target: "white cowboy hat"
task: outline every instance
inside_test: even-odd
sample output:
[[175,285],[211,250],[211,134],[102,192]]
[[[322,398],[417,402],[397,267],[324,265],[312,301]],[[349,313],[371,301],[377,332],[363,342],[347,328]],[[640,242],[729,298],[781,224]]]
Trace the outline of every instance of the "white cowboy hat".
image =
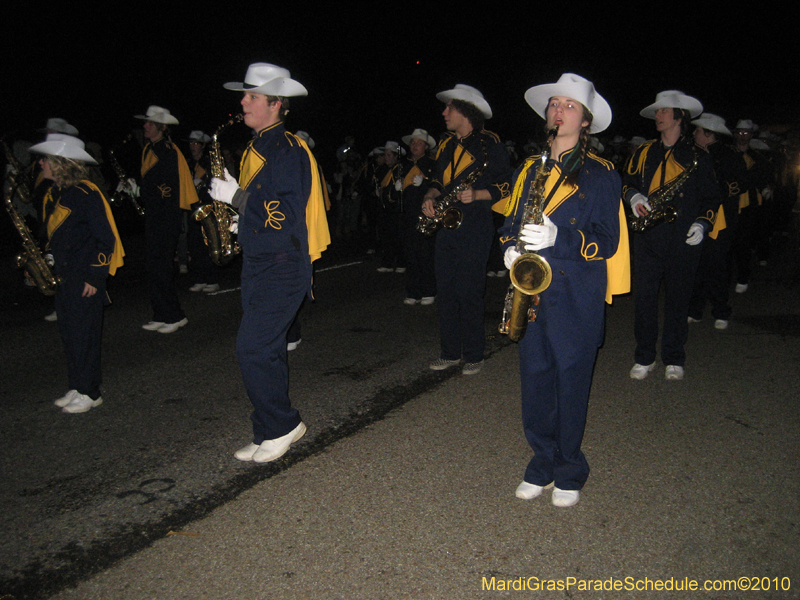
[[384,152],[389,151],[399,155],[404,156],[406,151],[402,148],[401,148],[398,142],[392,141],[387,141],[383,149]]
[[83,141],[76,137],[64,134],[52,133],[47,135],[46,141],[42,142],[31,147],[28,151],[49,156],[58,156],[96,165],[97,161],[85,150],[85,145]]
[[77,136],[79,132],[77,128],[70,124],[64,118],[49,118],[46,123],[45,127],[38,131],[49,133],[60,133],[73,136]]
[[152,105],[148,107],[145,115],[135,115],[134,118],[140,119],[156,123],[171,125],[176,125],[180,122],[172,115],[171,115],[169,110],[155,105]]
[[634,136],[630,139],[629,144],[632,146],[638,147],[645,143],[647,141],[645,137],[639,136]]
[[309,148],[313,150],[315,146],[315,142],[306,131],[298,130],[295,135],[299,137],[305,141]]
[[549,100],[555,96],[564,96],[578,101],[586,107],[593,117],[592,123],[589,129],[589,133],[598,133],[603,131],[610,125],[612,118],[612,111],[606,100],[597,93],[592,82],[578,75],[571,73],[563,73],[556,83],[539,85],[528,89],[524,96],[527,102],[540,117],[546,120],[546,111]]
[[472,104],[483,114],[484,118],[489,119],[492,117],[492,111],[488,103],[481,92],[474,87],[463,84],[457,84],[454,89],[444,91],[436,94],[436,98],[447,104],[452,99],[458,99]]
[[736,125],[735,130],[758,131],[758,125],[754,124],[752,120],[748,119],[739,120]]
[[691,121],[691,124],[716,133],[732,136],[731,131],[726,126],[725,120],[720,116],[710,113],[703,113],[698,119]]
[[290,77],[290,73],[287,69],[268,63],[254,63],[249,66],[245,76],[244,82],[229,82],[224,84],[224,88],[236,91],[245,91],[264,95],[288,97],[307,96],[309,92],[303,85]]
[[646,107],[640,111],[640,115],[645,118],[654,119],[657,110],[663,108],[677,108],[687,110],[692,118],[698,117],[703,111],[703,107],[700,101],[693,97],[686,95],[682,92],[677,90],[668,90],[657,93],[656,102]]
[[191,143],[193,142],[205,144],[211,142],[211,137],[200,130],[193,130],[189,135],[187,141]]
[[410,135],[403,136],[402,139],[403,143],[409,145],[413,139],[417,139],[421,140],[427,144],[430,149],[436,145],[434,138],[428,134],[426,130],[420,128],[416,128]]

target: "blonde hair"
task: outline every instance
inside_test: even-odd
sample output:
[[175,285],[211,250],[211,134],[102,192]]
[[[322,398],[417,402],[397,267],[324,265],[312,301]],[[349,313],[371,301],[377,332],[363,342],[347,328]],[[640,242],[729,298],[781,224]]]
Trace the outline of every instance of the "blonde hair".
[[49,163],[54,180],[59,187],[66,188],[71,187],[81,182],[80,181],[88,178],[88,170],[84,162],[60,156],[48,155],[47,159]]

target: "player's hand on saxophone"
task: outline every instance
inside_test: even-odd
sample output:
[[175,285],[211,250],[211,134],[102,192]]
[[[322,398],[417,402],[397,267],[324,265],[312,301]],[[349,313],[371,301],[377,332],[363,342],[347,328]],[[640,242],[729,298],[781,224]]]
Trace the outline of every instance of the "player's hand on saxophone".
[[235,194],[240,188],[238,182],[230,174],[226,168],[224,171],[224,179],[214,177],[211,180],[211,185],[209,193],[214,200],[228,204],[232,203]]
[[431,197],[426,197],[422,203],[421,212],[427,217],[431,218],[435,217],[435,199]]
[[531,251],[537,251],[554,246],[557,236],[558,228],[547,215],[542,214],[543,224],[535,224],[531,223],[523,225],[520,231],[519,237],[525,244],[524,249]]
[[652,209],[652,208],[648,201],[647,197],[640,193],[636,193],[630,200],[630,205],[632,210],[635,215],[640,216],[644,216],[648,214]]
[[140,197],[140,189],[135,179],[133,178],[129,178],[120,181],[117,185],[116,192],[128,193],[132,196],[136,198]]
[[511,246],[506,249],[504,256],[504,264],[507,270],[511,270],[511,268],[516,259],[522,255],[514,246]]

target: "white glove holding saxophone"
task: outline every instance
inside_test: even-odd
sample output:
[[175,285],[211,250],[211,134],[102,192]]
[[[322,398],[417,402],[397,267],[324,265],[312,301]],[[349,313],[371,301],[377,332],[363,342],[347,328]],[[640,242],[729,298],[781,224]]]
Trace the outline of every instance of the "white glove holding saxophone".
[[543,215],[543,223],[539,225],[529,224],[524,225],[520,230],[519,239],[525,242],[524,249],[531,251],[537,251],[554,246],[556,240],[558,229],[547,215]]
[[512,265],[517,258],[521,255],[514,246],[509,246],[506,250],[504,254],[504,264],[507,270],[511,270]]
[[235,178],[232,177],[225,167],[224,172],[225,179],[216,178],[212,178],[209,194],[213,199],[224,203],[231,204],[235,193],[241,188]]
[[399,179],[397,181],[396,179],[394,186],[396,191],[402,191],[403,187],[403,180]]
[[238,229],[239,215],[237,214],[232,216],[231,223],[229,230],[232,234],[238,234]]
[[[636,193],[630,200],[630,205],[634,216],[643,216],[651,211],[652,211],[651,205],[649,203],[646,196],[640,193]],[[637,208],[640,206],[647,210],[644,212],[640,212]]]
[[117,192],[123,192],[131,194],[132,197],[138,198],[140,195],[140,189],[136,182],[135,178],[129,178],[124,181],[120,181],[116,189]]
[[695,222],[690,227],[687,233],[686,240],[686,244],[693,246],[700,244],[703,239],[704,235],[704,230],[703,226],[699,223]]

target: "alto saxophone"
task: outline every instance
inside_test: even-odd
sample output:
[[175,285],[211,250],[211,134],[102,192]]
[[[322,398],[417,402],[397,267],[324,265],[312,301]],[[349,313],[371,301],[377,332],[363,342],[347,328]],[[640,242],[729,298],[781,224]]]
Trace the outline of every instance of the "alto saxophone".
[[[204,240],[209,249],[210,258],[217,266],[223,266],[241,252],[241,246],[233,239],[233,235],[230,230],[233,220],[232,218],[236,213],[233,208],[225,203],[216,200],[211,203],[203,205],[197,208],[192,215],[195,220],[201,223]],[[238,114],[220,126],[213,135],[209,155],[211,176],[225,181],[225,166],[219,142],[219,136],[223,131],[244,118],[244,114]]]
[[668,186],[663,187],[650,195],[648,199],[651,209],[645,216],[634,214],[629,218],[628,222],[631,230],[638,233],[646,232],[662,222],[670,223],[675,221],[678,215],[677,207],[673,203],[676,196],[698,164],[698,152],[693,148],[694,155],[692,164],[687,168]]
[[467,189],[481,176],[488,165],[488,156],[484,153],[486,159],[483,164],[471,172],[455,187],[445,195],[437,198],[434,207],[434,216],[419,215],[418,219],[417,230],[424,235],[430,236],[434,234],[440,225],[448,229],[456,229],[461,225],[463,218],[463,212],[456,206],[458,194]]
[[526,250],[520,236],[522,227],[527,224],[542,224],[545,195],[545,185],[551,169],[547,163],[552,142],[557,134],[558,125],[549,131],[547,146],[542,153],[536,175],[531,183],[522,215],[516,248],[520,255],[512,264],[509,272],[511,281],[504,304],[502,319],[498,329],[501,334],[508,335],[512,341],[519,342],[525,334],[528,323],[536,319],[540,299],[539,294],[548,288],[552,280],[552,270],[548,262],[536,252]]
[[55,295],[56,287],[60,281],[58,277],[54,275],[50,267],[44,258],[40,249],[24,220],[19,214],[13,204],[12,198],[19,184],[15,184],[5,196],[5,205],[13,223],[22,239],[23,248],[24,252],[16,257],[17,268],[24,268],[42,293],[47,296]]
[[127,143],[132,139],[132,134],[128,134],[124,140],[119,144],[117,148],[112,148],[109,152],[109,161],[119,180],[120,186],[118,186],[118,190],[113,193],[109,199],[109,203],[112,205],[123,202],[130,202],[139,216],[144,216],[145,210],[136,199],[132,190],[131,190],[128,176],[116,157],[115,150]]

